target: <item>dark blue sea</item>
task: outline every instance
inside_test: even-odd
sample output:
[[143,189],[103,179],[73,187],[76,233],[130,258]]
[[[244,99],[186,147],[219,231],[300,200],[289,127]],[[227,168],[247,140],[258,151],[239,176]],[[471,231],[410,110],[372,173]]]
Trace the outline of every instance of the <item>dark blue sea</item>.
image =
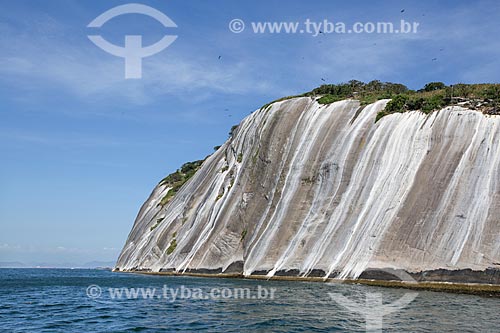
[[[412,294],[407,290],[354,285],[232,279],[158,276],[118,273],[103,270],[63,269],[0,269],[0,332],[172,332],[176,331],[209,332],[365,332],[367,321],[376,320],[368,328],[374,332],[500,332],[500,299],[476,296],[434,292],[422,292]],[[390,308],[389,304],[395,304],[406,295],[415,299],[402,308]],[[345,298],[335,299],[330,295],[340,295]],[[384,309],[390,309],[389,313],[382,316]],[[377,323],[377,315],[382,322]]]

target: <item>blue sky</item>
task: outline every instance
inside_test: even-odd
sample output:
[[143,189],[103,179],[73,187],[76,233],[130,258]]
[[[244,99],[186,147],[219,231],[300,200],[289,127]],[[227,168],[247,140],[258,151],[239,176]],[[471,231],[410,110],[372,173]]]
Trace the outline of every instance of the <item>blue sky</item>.
[[[230,127],[270,100],[307,91],[323,83],[322,79],[334,83],[355,79],[401,82],[414,89],[436,80],[451,83],[497,82],[500,71],[500,3],[496,1],[232,1],[182,1],[178,0],[138,1],[162,11],[177,24],[177,28],[165,28],[153,19],[142,15],[127,15],[115,18],[104,25],[98,32],[110,42],[123,45],[124,35],[142,35],[144,45],[155,43],[166,33],[178,35],[177,40],[164,51],[143,60],[143,79],[125,81],[123,59],[107,54],[89,41],[87,35],[96,32],[86,26],[100,13],[128,1],[64,0],[0,0],[0,261],[59,264],[67,262],[78,265],[88,261],[114,261],[124,243],[139,208],[157,182],[185,162],[202,158],[212,152],[212,147],[224,143]],[[381,34],[351,34],[347,35],[253,34],[248,26],[251,21],[302,21],[308,20],[354,23],[404,20],[420,22],[418,33],[409,35]],[[238,35],[229,31],[228,24],[234,17],[247,21],[247,29]]]

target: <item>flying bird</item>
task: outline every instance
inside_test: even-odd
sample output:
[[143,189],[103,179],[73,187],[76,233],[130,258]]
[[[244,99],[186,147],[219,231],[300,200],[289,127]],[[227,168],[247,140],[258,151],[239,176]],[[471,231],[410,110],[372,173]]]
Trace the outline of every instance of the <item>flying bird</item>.
[[437,59],[438,58],[433,58],[432,61],[436,61]]
[[221,58],[220,54],[218,57],[219,61]]
[[402,8],[401,13],[405,12],[405,9],[403,9]]

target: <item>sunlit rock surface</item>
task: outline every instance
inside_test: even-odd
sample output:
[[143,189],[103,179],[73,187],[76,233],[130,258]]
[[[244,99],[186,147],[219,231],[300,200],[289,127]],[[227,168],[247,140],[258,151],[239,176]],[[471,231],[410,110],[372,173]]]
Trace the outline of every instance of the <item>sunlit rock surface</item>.
[[417,112],[388,115],[375,123],[376,113],[384,109],[387,99],[361,108],[358,101],[349,100],[323,105],[306,97],[287,100],[256,111],[243,120],[233,137],[204,162],[201,168],[164,208],[159,203],[169,189],[159,184],[141,209],[116,266],[120,270],[152,269],[182,272],[196,270],[238,270],[247,275],[257,272],[270,275],[291,269],[305,275],[319,271],[324,276],[356,279],[365,269],[391,267],[414,272],[442,268],[483,270],[489,267],[499,267],[500,255],[500,118],[453,106],[428,115]]

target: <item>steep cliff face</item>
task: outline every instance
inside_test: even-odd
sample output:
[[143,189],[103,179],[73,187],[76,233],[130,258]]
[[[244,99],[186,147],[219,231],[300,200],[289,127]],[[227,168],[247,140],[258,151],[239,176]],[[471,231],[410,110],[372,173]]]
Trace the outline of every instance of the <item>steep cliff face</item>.
[[453,106],[428,115],[417,112],[388,115],[375,123],[376,114],[385,108],[386,99],[360,109],[358,101],[347,100],[321,106],[314,99],[303,97],[275,103],[248,116],[228,141],[204,162],[201,168],[165,206],[160,203],[170,189],[165,185],[158,185],[140,211],[116,266],[121,270],[147,269],[162,270],[241,269],[246,276],[258,271],[271,276],[281,271],[294,270],[304,274],[320,271],[322,275],[355,278],[368,268],[399,268],[414,272],[440,268],[453,269],[468,268],[480,270],[497,265],[500,261],[500,118]]

